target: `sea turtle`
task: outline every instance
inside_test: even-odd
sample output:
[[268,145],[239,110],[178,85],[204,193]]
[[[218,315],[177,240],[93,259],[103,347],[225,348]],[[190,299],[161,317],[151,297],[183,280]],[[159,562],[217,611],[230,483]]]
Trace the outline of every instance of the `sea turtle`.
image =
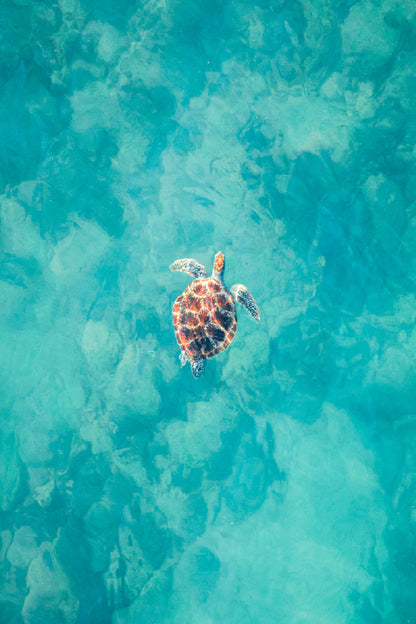
[[173,321],[177,342],[181,350],[180,359],[182,367],[189,360],[193,376],[197,378],[203,373],[206,359],[213,357],[229,346],[235,334],[237,327],[237,319],[235,301],[241,304],[258,323],[260,319],[260,312],[254,299],[246,287],[240,284],[232,286],[229,291],[226,287],[223,280],[225,264],[223,253],[219,251],[215,257],[212,276],[208,278],[205,267],[193,259],[186,258],[177,260],[169,266],[172,271],[182,271],[191,275],[195,278],[182,294],[175,301],[173,307]]

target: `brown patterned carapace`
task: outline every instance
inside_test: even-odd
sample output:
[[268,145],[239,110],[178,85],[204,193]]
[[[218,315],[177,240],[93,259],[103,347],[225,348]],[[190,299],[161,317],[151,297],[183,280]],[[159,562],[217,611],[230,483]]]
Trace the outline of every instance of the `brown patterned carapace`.
[[176,300],[173,306],[173,321],[176,338],[181,350],[185,352],[190,362],[193,362],[213,357],[228,347],[234,337],[237,327],[236,313],[234,300],[229,292],[221,282],[214,278],[195,279]]

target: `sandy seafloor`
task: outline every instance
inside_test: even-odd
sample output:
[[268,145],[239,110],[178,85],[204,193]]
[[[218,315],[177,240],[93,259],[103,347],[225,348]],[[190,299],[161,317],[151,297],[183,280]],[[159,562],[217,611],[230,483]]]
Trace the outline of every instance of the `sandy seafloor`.
[[[416,3],[412,0],[195,0],[61,0],[57,1],[1,0],[0,5],[0,368],[1,394],[0,465],[0,623],[14,624],[416,624],[416,287]],[[259,327],[239,307],[237,335],[229,349],[208,363],[203,378],[194,381],[189,366],[180,369],[170,306],[191,279],[167,268],[177,257],[195,257],[210,269],[217,250],[225,252],[227,286],[240,281],[251,290],[263,313]]]

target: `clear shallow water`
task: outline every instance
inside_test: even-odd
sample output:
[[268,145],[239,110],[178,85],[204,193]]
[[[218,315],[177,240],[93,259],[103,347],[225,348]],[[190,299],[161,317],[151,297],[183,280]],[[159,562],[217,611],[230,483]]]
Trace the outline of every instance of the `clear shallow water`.
[[[416,6],[413,1],[185,2],[39,2],[3,0],[0,6],[1,403],[0,458],[1,555],[0,616],[1,624],[254,623],[265,624],[416,623],[415,512],[415,268],[415,48]],[[209,268],[218,249],[226,255],[226,284],[245,283],[259,302],[263,318],[258,328],[241,308],[238,332],[229,350],[207,363],[205,377],[193,381],[189,367],[180,369],[171,319],[171,304],[189,282],[187,275],[170,273],[167,266],[178,257],[195,257]]]

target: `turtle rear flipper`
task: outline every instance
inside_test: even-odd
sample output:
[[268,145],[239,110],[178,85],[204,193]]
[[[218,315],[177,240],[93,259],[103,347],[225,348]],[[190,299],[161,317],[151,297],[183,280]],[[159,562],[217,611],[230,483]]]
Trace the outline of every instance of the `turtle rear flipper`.
[[196,279],[203,278],[207,278],[207,273],[205,267],[193,259],[185,258],[183,259],[179,259],[172,263],[169,268],[173,271],[181,271],[189,274]]
[[205,366],[205,361],[203,360],[199,360],[191,363],[191,368],[194,379],[199,377],[203,374]]
[[258,307],[252,295],[244,285],[240,284],[237,284],[231,287],[230,291],[235,300],[239,303],[248,311],[252,318],[258,322],[260,321],[260,312]]

